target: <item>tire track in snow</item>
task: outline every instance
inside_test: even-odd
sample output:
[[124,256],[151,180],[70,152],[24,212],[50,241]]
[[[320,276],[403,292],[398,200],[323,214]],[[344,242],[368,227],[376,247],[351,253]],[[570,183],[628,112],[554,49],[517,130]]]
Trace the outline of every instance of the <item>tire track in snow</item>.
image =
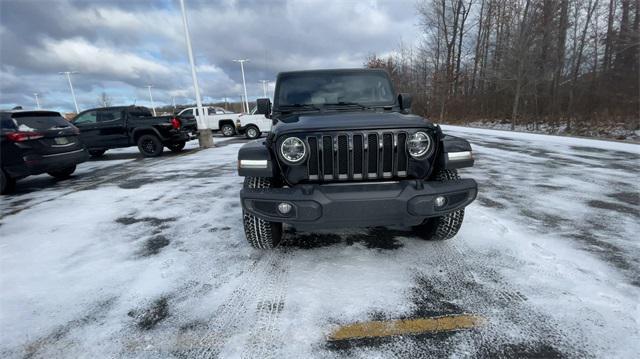
[[[180,357],[193,358],[213,358],[221,356],[238,356],[237,350],[246,346],[241,344],[249,328],[253,328],[249,334],[249,346],[247,353],[248,357],[266,357],[274,348],[268,344],[278,341],[274,326],[279,313],[284,307],[284,296],[288,276],[289,262],[280,251],[264,253],[248,266],[247,270],[241,275],[242,283],[236,287],[210,318],[204,327],[198,329],[194,332],[184,334],[178,338],[177,349],[186,348],[186,350],[178,350]],[[264,338],[263,333],[271,333]],[[234,353],[231,355],[224,355],[228,352]],[[264,341],[268,336],[270,341]]]
[[277,323],[280,313],[284,310],[287,285],[290,266],[289,256],[282,253],[270,253],[277,256],[284,257],[284,260],[274,262],[270,270],[264,273],[267,283],[265,288],[261,292],[256,305],[256,310],[255,315],[258,321],[253,325],[241,356],[243,358],[278,358],[277,351],[285,343],[277,328]]

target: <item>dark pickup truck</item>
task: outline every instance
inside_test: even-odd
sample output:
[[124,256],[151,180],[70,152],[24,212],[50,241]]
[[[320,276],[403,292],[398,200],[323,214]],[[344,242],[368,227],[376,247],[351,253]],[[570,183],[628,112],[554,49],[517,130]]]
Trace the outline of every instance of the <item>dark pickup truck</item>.
[[92,157],[100,157],[109,149],[133,146],[138,146],[140,152],[147,157],[160,156],[164,146],[177,153],[184,148],[186,141],[196,138],[197,126],[194,118],[182,118],[176,115],[168,116],[153,116],[150,110],[144,107],[136,106],[123,106],[121,107],[108,107],[92,109],[81,112],[71,121],[80,131],[80,138],[87,148]]

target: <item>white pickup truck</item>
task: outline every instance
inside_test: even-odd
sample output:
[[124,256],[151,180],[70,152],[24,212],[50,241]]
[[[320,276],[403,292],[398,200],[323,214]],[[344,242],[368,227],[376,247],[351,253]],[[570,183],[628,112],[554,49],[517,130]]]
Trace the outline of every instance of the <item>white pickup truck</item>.
[[[220,107],[206,107],[206,111],[202,119],[208,129],[215,131],[220,131],[224,137],[234,136],[238,134],[245,134],[246,137],[252,139],[259,138],[263,132],[269,132],[271,129],[272,121],[268,119],[263,115],[259,115],[255,114],[255,107],[250,114],[240,114],[231,112]],[[195,106],[180,111],[179,116],[200,116]]]

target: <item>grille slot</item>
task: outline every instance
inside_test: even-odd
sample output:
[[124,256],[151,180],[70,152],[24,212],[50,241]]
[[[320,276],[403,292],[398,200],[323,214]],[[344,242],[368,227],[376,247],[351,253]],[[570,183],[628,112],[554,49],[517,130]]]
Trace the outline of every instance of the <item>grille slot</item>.
[[310,180],[318,180],[318,172],[319,168],[318,163],[319,159],[318,154],[318,149],[317,138],[313,137],[309,137],[307,140],[310,149],[308,167],[308,174]]
[[406,144],[407,134],[403,132],[383,132],[367,131],[352,133],[320,134],[307,137],[307,143],[309,147],[309,158],[307,162],[308,170],[308,179],[313,181],[350,180],[375,179],[407,176],[408,158],[406,151]]
[[331,136],[324,136],[322,137],[323,171],[323,176],[325,180],[329,180],[333,179],[333,141]]
[[348,139],[346,135],[339,135],[338,138],[338,154],[337,152],[338,158],[338,175],[339,179],[348,179],[348,166],[349,158],[348,143]]
[[362,179],[363,175],[363,170],[362,172],[363,166],[363,136],[358,134],[353,136],[353,179]]

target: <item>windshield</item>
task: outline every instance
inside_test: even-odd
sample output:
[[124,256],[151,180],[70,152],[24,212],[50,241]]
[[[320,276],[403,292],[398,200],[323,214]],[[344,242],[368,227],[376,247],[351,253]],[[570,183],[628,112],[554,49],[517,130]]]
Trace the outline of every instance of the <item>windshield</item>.
[[25,131],[46,130],[59,127],[69,127],[70,125],[58,112],[34,112],[30,113],[26,112],[27,113],[15,113],[12,117],[20,131]]
[[307,73],[300,73],[279,77],[278,96],[278,106],[312,105],[317,106],[332,104],[388,105],[393,104],[395,100],[391,84],[386,74],[378,72],[330,73],[322,72],[311,72]]

